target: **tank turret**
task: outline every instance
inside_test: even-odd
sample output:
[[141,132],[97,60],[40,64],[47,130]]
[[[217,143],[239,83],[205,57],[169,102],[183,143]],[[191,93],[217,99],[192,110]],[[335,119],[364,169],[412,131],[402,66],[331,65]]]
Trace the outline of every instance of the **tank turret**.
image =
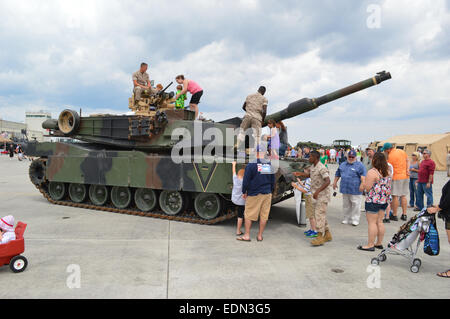
[[[173,103],[173,93],[164,93],[170,83],[163,91],[156,93],[142,96],[141,101],[132,105],[130,98],[130,108],[134,111],[135,115],[116,115],[100,114],[81,118],[75,110],[64,110],[60,115],[58,120],[50,119],[43,123],[43,128],[50,130],[53,137],[71,137],[78,140],[123,148],[145,150],[168,151],[181,140],[172,134],[176,128],[184,128],[191,133],[195,132],[194,124],[199,125],[202,132],[213,127],[220,130],[225,137],[227,128],[238,128],[242,120],[241,118],[235,118],[215,123],[211,121],[194,121],[194,112],[184,109],[176,109]],[[278,121],[288,119],[313,110],[322,105],[381,83],[391,78],[390,73],[384,71],[371,78],[317,98],[304,98],[292,103],[286,108],[280,111],[266,116],[263,126],[267,125],[269,118]],[[202,138],[201,141],[193,141],[192,146],[204,147],[212,141],[208,138]],[[225,148],[234,146],[236,141],[222,140]]]

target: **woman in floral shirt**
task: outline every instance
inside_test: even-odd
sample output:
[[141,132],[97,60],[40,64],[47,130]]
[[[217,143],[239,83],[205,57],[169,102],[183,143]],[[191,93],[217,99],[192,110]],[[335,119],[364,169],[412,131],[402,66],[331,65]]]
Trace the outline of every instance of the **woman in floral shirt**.
[[358,246],[358,249],[366,251],[373,251],[376,249],[383,249],[382,243],[385,231],[383,220],[385,212],[389,204],[389,200],[391,193],[391,182],[392,180],[387,160],[384,154],[378,151],[374,156],[372,162],[373,168],[368,171],[364,184],[361,184],[361,192],[364,188],[366,192],[365,207],[368,224],[368,244],[365,246]]

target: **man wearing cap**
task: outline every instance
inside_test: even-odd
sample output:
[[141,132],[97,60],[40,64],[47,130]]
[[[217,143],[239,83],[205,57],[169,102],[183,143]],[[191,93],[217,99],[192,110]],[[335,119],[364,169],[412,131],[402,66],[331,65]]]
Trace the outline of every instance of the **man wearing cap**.
[[133,73],[132,78],[134,86],[134,97],[135,101],[139,101],[141,97],[142,92],[146,91],[147,89],[150,93],[154,91],[153,90],[151,86],[149,76],[147,72],[148,66],[146,63],[141,63],[140,69],[137,71]]
[[240,147],[245,140],[245,133],[250,127],[252,130],[252,134],[255,142],[253,148],[260,143],[261,131],[262,126],[266,117],[268,101],[266,97],[264,97],[266,90],[265,86],[260,86],[257,92],[247,96],[243,108],[246,113],[242,121],[240,128],[239,134],[237,140],[237,146]]
[[[386,155],[387,153],[388,161],[393,167],[394,171],[392,185],[392,202],[393,216],[390,216],[390,220],[398,221],[397,212],[400,204],[402,208],[402,220],[407,220],[407,199],[406,197],[409,191],[409,160],[406,152],[400,149],[395,149],[391,143],[385,143],[382,150]],[[400,197],[400,203],[398,202]]]
[[359,225],[361,200],[362,191],[360,189],[361,184],[364,184],[366,173],[365,166],[359,161],[357,161],[357,154],[355,150],[351,150],[348,154],[348,160],[340,165],[335,174],[335,177],[332,188],[336,190],[339,179],[341,179],[340,188],[343,198],[343,211],[344,217],[342,223],[345,224],[351,224],[355,226]]
[[245,235],[236,239],[242,241],[250,241],[250,230],[252,222],[260,219],[259,230],[257,237],[257,241],[262,241],[263,239],[262,235],[266,225],[270,212],[272,195],[275,185],[275,176],[270,162],[265,159],[266,150],[265,146],[257,145],[257,157],[256,161],[250,163],[246,166],[243,180],[242,189],[243,196],[246,200],[245,205],[244,217],[245,221]]
[[14,230],[14,217],[10,215],[9,215],[0,219],[0,244],[4,244],[12,240],[15,240],[16,238]]
[[312,202],[313,203],[314,215],[316,221],[317,237],[310,242],[314,246],[319,246],[323,245],[327,242],[332,240],[332,237],[329,228],[326,216],[327,207],[331,197],[331,183],[328,169],[320,161],[320,153],[317,151],[312,151],[308,160],[311,165],[309,171],[303,172],[293,172],[293,176],[311,178],[311,191],[313,199]]
[[424,207],[424,193],[427,198],[427,207],[431,207],[433,204],[433,196],[432,187],[435,169],[435,162],[431,158],[431,151],[425,149],[423,152],[423,159],[419,167],[418,178],[416,182],[417,184],[417,202],[418,210],[422,210]]

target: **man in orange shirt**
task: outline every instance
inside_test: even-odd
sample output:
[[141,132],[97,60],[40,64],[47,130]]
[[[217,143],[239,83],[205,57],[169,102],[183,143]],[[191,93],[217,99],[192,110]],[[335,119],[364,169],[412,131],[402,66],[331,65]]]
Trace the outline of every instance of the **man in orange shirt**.
[[391,220],[398,221],[397,215],[397,211],[399,206],[399,196],[402,209],[402,214],[401,219],[405,221],[408,219],[406,214],[407,208],[407,197],[409,190],[409,160],[406,152],[400,149],[395,149],[391,143],[385,143],[383,147],[383,151],[387,154],[388,161],[393,167],[394,171],[392,185],[392,189],[391,193],[393,198],[392,202],[393,216],[389,216]]

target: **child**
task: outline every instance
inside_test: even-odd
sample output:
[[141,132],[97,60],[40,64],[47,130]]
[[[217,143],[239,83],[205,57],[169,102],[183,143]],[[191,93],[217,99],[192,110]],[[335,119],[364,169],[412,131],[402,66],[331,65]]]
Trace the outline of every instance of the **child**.
[[163,88],[162,84],[157,84],[156,89],[157,93],[158,92],[163,90]]
[[297,178],[297,183],[293,182],[292,181],[292,186],[300,191],[304,194],[305,198],[306,218],[308,218],[310,222],[310,225],[311,229],[303,233],[309,238],[313,238],[317,237],[316,222],[315,223],[314,211],[312,201],[312,195],[310,190],[311,186],[311,179],[307,178],[303,184],[299,178]]
[[273,159],[279,159],[278,152],[278,151],[280,147],[280,140],[278,131],[276,127],[276,122],[273,120],[271,118],[268,122],[268,126],[270,129],[270,158]]
[[[186,98],[186,94],[182,94],[176,101],[175,103],[175,107],[178,109],[184,109],[184,105]],[[177,94],[178,94],[182,91],[183,87],[182,85],[178,85],[177,88]]]
[[233,181],[232,198],[232,202],[237,205],[238,211],[237,223],[236,236],[241,236],[244,234],[241,230],[243,223],[245,207],[245,200],[242,193],[242,187],[245,170],[244,168],[240,169],[236,176],[236,164],[235,160],[232,164]]
[[15,240],[16,238],[14,230],[14,217],[10,215],[9,215],[0,219],[0,244],[4,244],[12,240]]

